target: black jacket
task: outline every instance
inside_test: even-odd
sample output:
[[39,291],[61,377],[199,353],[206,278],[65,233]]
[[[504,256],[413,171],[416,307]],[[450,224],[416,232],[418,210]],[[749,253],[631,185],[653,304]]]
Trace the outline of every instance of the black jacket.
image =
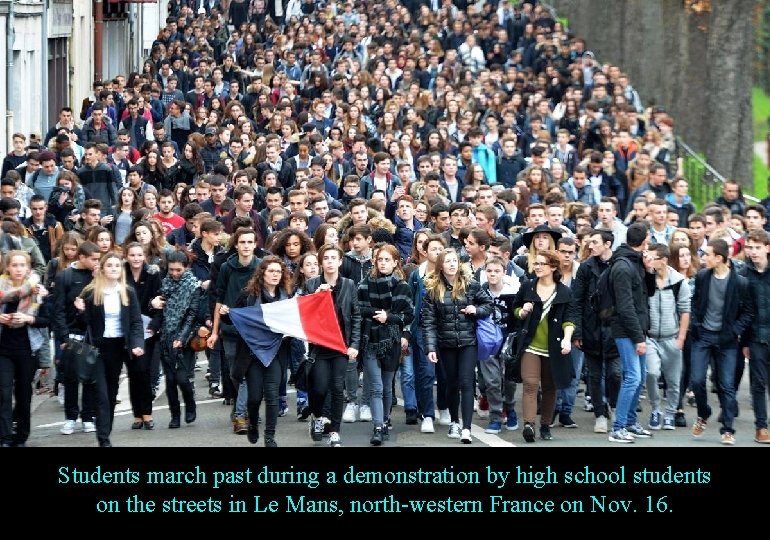
[[[570,315],[574,312],[572,291],[567,286],[561,283],[556,284],[556,295],[548,313],[548,359],[553,380],[556,388],[567,388],[576,374],[569,354],[565,355],[561,354],[561,342],[564,337],[563,325],[568,322],[573,322]],[[514,310],[522,307],[525,303],[530,302],[534,305],[533,310],[522,322],[523,338],[517,339],[518,353],[523,352],[531,343],[537,330],[543,310],[543,300],[538,296],[536,286],[539,279],[533,279],[525,282],[518,291],[513,303]],[[515,316],[513,309],[510,315],[512,320]]]
[[512,188],[516,183],[517,177],[520,172],[527,168],[527,164],[521,152],[517,151],[513,157],[509,158],[503,155],[499,156],[496,162],[497,176],[497,181],[502,184],[507,188]]
[[[341,319],[340,324],[343,332],[343,336],[348,347],[359,350],[361,333],[361,316],[360,309],[357,297],[357,288],[355,284],[352,280],[339,276],[333,291],[335,307]],[[311,294],[317,291],[319,286],[325,282],[322,275],[309,279],[305,286],[305,294]]]
[[747,278],[748,286],[748,292],[747,296],[748,304],[748,309],[752,317],[751,325],[749,329],[746,341],[753,341],[761,343],[770,343],[770,268],[761,273],[757,271],[751,259],[747,259],[741,273]]
[[572,285],[575,313],[570,317],[576,326],[573,336],[573,340],[582,340],[582,350],[587,354],[594,356],[601,356],[604,360],[618,357],[617,349],[608,326],[603,325],[590,301],[591,297],[596,293],[597,285],[601,273],[609,267],[609,263],[602,262],[596,257],[591,257],[579,266]]
[[[127,351],[137,347],[144,348],[144,333],[138,299],[136,293],[132,287],[128,287],[129,303],[128,307],[121,304],[121,324]],[[88,293],[85,298],[85,309],[83,316],[89,330],[92,344],[99,346],[101,340],[105,330],[105,314],[103,305],[96,306],[93,302],[93,293]]]
[[157,335],[162,321],[162,310],[153,309],[150,304],[151,300],[156,297],[159,293],[161,285],[161,277],[160,272],[150,273],[147,270],[148,266],[146,263],[139,277],[138,282],[134,280],[132,272],[127,262],[125,268],[127,284],[135,290],[139,303],[139,307],[142,314],[151,318],[148,328],[152,329]]
[[611,320],[611,332],[613,338],[630,338],[634,344],[645,342],[650,323],[649,308],[649,297],[654,295],[656,289],[655,274],[647,272],[643,264],[641,253],[635,251],[626,244],[622,244],[611,257],[611,267],[610,282],[614,292],[615,304],[615,314]]
[[[470,280],[465,293],[456,300],[452,299],[452,286],[445,281],[446,289],[442,300],[438,302],[432,298],[430,291],[426,293],[422,306],[421,321],[425,343],[425,352],[437,352],[440,348],[459,348],[477,345],[476,330],[476,320],[491,315],[493,310],[493,301],[488,292],[482,288],[476,280]],[[469,305],[477,306],[475,315],[466,315],[460,311]]]
[[[53,293],[54,301],[52,325],[56,339],[62,343],[67,340],[69,332],[84,335],[86,331],[86,322],[82,315],[74,306],[74,300],[92,280],[92,272],[88,270],[81,270],[72,268],[59,272],[55,277]],[[69,271],[69,280],[66,275]]]
[[[749,327],[752,321],[752,312],[749,305],[748,290],[748,282],[746,277],[739,275],[735,269],[731,268],[725,293],[723,313],[723,325],[720,334],[720,346],[735,348],[739,340]],[[713,270],[707,269],[702,269],[695,275],[695,284],[691,307],[691,317],[690,330],[693,341],[699,339],[708,304],[709,290]]]

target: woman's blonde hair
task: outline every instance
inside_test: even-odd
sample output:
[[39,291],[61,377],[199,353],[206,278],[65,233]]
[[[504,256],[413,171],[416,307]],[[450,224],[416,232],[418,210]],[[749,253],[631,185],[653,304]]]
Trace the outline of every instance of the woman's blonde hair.
[[122,306],[129,306],[129,297],[127,293],[127,286],[125,269],[122,258],[118,253],[112,252],[108,252],[101,257],[99,264],[99,271],[91,282],[83,290],[79,296],[84,298],[89,293],[93,293],[93,301],[95,305],[103,305],[104,301],[104,292],[106,285],[103,270],[105,263],[110,259],[116,259],[120,261],[121,275],[119,279],[119,292]]
[[457,257],[458,263],[458,270],[452,290],[452,299],[456,301],[464,294],[472,278],[470,270],[466,265],[461,265],[459,255],[455,249],[448,248],[437,257],[435,269],[427,275],[425,281],[426,290],[433,300],[438,302],[442,301],[446,290],[446,282],[443,278],[443,265],[447,255],[453,254]]
[[537,233],[533,235],[532,242],[527,253],[527,257],[528,271],[533,274],[534,270],[534,264],[539,253],[535,246],[535,236],[542,234],[547,235],[549,243],[549,246],[546,251],[556,251],[556,247],[555,242],[553,238],[554,237],[547,233]]
[[7,269],[13,257],[19,256],[25,259],[29,268],[31,268],[32,264],[31,255],[27,252],[23,250],[11,250],[6,253],[2,258],[2,274],[8,274]]

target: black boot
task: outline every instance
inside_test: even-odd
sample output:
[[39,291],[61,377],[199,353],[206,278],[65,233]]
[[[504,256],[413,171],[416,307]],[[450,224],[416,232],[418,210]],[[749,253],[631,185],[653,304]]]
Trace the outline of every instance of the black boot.
[[172,416],[168,426],[169,429],[175,429],[180,428],[181,423],[180,422],[180,417],[179,415],[176,415]]
[[[252,444],[256,444],[259,439],[259,432],[258,425],[250,423],[248,427],[247,437],[248,441]],[[267,443],[267,438],[266,441]]]
[[193,423],[196,419],[197,418],[196,409],[194,405],[192,407],[188,406],[186,406],[185,417],[185,422],[189,424],[189,423]]
[[274,447],[272,448],[278,447],[277,443],[275,440],[275,433],[273,432],[266,431],[265,434],[264,442],[264,446],[269,448]]
[[373,433],[373,434],[370,440],[370,444],[374,446],[380,446],[383,442],[383,431],[382,427],[375,427]]

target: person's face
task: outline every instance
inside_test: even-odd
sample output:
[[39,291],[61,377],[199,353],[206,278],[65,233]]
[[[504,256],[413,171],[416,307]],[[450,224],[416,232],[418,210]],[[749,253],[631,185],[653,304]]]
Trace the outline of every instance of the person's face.
[[545,212],[540,209],[534,209],[530,210],[529,217],[529,226],[534,228],[545,223],[546,219]]
[[328,275],[332,275],[337,273],[342,262],[340,258],[339,254],[336,250],[332,249],[324,252],[321,263],[324,273]]
[[418,170],[421,177],[424,178],[427,174],[433,170],[432,164],[431,163],[427,161],[422,161],[418,166]]
[[8,263],[6,270],[13,281],[21,281],[29,274],[30,266],[26,257],[20,256],[13,256]]
[[174,201],[173,197],[161,197],[159,201],[159,208],[161,212],[167,214],[172,212],[174,207]]
[[482,253],[482,249],[475,238],[471,234],[465,239],[464,243],[467,254],[472,258],[477,256]]
[[398,203],[397,212],[399,218],[406,222],[410,221],[414,216],[414,205],[409,201],[401,201]]
[[246,213],[250,212],[253,206],[254,199],[253,195],[247,193],[242,195],[240,199],[236,200],[236,205],[241,213]]
[[174,263],[169,263],[167,268],[168,274],[171,279],[175,281],[179,281],[184,273],[185,271],[185,267],[182,263],[178,262],[172,262]]
[[448,253],[444,258],[442,268],[443,273],[449,278],[453,278],[457,274],[459,267],[459,261],[456,253]]
[[254,233],[245,233],[239,237],[236,245],[236,249],[240,258],[250,258],[253,254],[256,246],[255,235]]
[[210,189],[207,187],[202,187],[198,186],[195,190],[194,195],[195,199],[200,203],[210,198]]
[[550,235],[546,233],[539,233],[534,236],[533,241],[534,246],[537,251],[541,251],[546,250],[550,248]]
[[143,202],[144,206],[151,209],[155,209],[157,203],[157,199],[154,193],[147,191],[143,196]]
[[717,267],[723,260],[721,256],[716,255],[714,252],[713,247],[707,246],[704,251],[703,260],[705,267],[709,269],[713,269]]
[[361,234],[357,234],[351,239],[350,243],[353,250],[355,252],[358,254],[364,254],[369,249],[371,238],[369,237],[365,237]]
[[397,265],[397,261],[393,257],[390,252],[384,249],[380,249],[377,253],[376,258],[376,263],[378,272],[383,275],[389,275],[393,272]]
[[106,253],[110,248],[112,244],[112,240],[111,236],[109,232],[101,232],[97,237],[96,242],[95,242],[99,249],[100,253]]
[[548,223],[551,228],[557,229],[561,226],[563,221],[564,213],[563,209],[559,207],[548,207]]
[[540,279],[546,276],[552,275],[555,269],[549,264],[548,259],[543,256],[537,256],[534,263],[534,269],[536,276]]
[[263,277],[265,286],[269,288],[274,288],[280,284],[283,274],[282,266],[278,263],[270,263],[265,269]]
[[304,196],[295,196],[289,198],[289,204],[290,212],[294,213],[295,212],[303,211],[306,206],[306,202]]
[[368,217],[368,213],[366,205],[359,205],[351,208],[351,217],[354,225],[366,223]]
[[725,183],[723,187],[723,196],[726,201],[730,202],[738,199],[739,193],[739,189],[738,185],[733,184],[729,183]]
[[663,205],[650,205],[649,209],[653,223],[659,227],[665,225],[667,216],[667,207]]
[[224,184],[220,185],[210,185],[211,198],[215,203],[220,204],[225,200],[226,196],[226,188]]
[[153,238],[151,230],[148,227],[142,226],[135,228],[135,233],[136,241],[143,245],[149,245]]
[[464,211],[460,210],[454,210],[450,216],[450,222],[452,229],[458,230],[467,225],[468,217]]
[[665,169],[661,168],[650,174],[650,181],[654,186],[658,186],[663,185],[667,178]]
[[87,227],[91,227],[99,223],[100,217],[100,210],[92,208],[83,212],[83,216],[84,222]]
[[598,211],[598,217],[602,224],[606,226],[610,226],[615,218],[615,210],[613,204],[604,203],[600,203]]
[[745,215],[746,223],[746,227],[748,231],[757,230],[763,228],[766,222],[766,218],[762,217],[758,211],[752,209],[746,211]]
[[142,267],[145,261],[144,250],[140,247],[134,247],[129,249],[126,257],[130,267],[134,269],[137,269]]
[[387,174],[390,169],[390,160],[388,159],[383,159],[383,160],[376,164],[377,174],[381,176],[383,176]]
[[16,194],[16,189],[14,186],[8,185],[4,185],[0,187],[0,195],[5,198],[14,198]]
[[717,224],[713,216],[705,216],[705,230],[706,236],[711,236],[717,228]]

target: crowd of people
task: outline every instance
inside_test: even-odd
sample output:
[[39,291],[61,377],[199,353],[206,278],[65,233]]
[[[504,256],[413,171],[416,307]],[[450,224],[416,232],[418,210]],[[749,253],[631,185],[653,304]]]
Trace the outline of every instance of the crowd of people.
[[[141,70],[95,83],[79,112],[65,106],[43,138],[17,134],[2,164],[1,202],[3,269],[0,287],[0,445],[25,446],[30,430],[30,403],[36,370],[42,390],[48,377],[65,410],[62,433],[95,432],[100,446],[109,446],[121,371],[127,366],[134,429],[154,429],[153,401],[164,376],[172,429],[179,428],[196,420],[196,350],[206,348],[208,393],[230,405],[233,431],[256,443],[278,447],[279,419],[289,413],[288,389],[303,357],[314,362],[307,391],[297,391],[296,417],[309,422],[309,438],[340,447],[343,423],[372,422],[372,446],[388,441],[397,384],[403,397],[406,423],[429,435],[444,425],[450,438],[470,444],[473,412],[488,420],[486,433],[519,430],[515,380],[522,381],[521,433],[527,443],[554,438],[550,427],[578,428],[571,416],[580,392],[595,415],[593,430],[620,444],[651,437],[653,431],[688,427],[683,402],[698,406],[689,428],[700,438],[710,422],[708,374],[719,397],[721,443],[735,443],[736,389],[748,357],[757,442],[769,443],[766,402],[770,327],[767,214],[770,202],[746,206],[737,181],[727,181],[719,199],[698,210],[691,201],[671,118],[662,107],[646,108],[621,67],[602,62],[543,5],[533,2],[442,0],[176,0]],[[258,360],[232,324],[230,309],[331,290],[346,353],[286,337],[272,361]],[[515,337],[516,364],[505,364],[499,354],[478,358],[477,321],[487,318]],[[84,340],[100,351],[94,382],[81,382],[75,351]],[[611,292],[614,314],[600,313],[596,297]],[[650,417],[639,418],[641,392],[649,397]]]

